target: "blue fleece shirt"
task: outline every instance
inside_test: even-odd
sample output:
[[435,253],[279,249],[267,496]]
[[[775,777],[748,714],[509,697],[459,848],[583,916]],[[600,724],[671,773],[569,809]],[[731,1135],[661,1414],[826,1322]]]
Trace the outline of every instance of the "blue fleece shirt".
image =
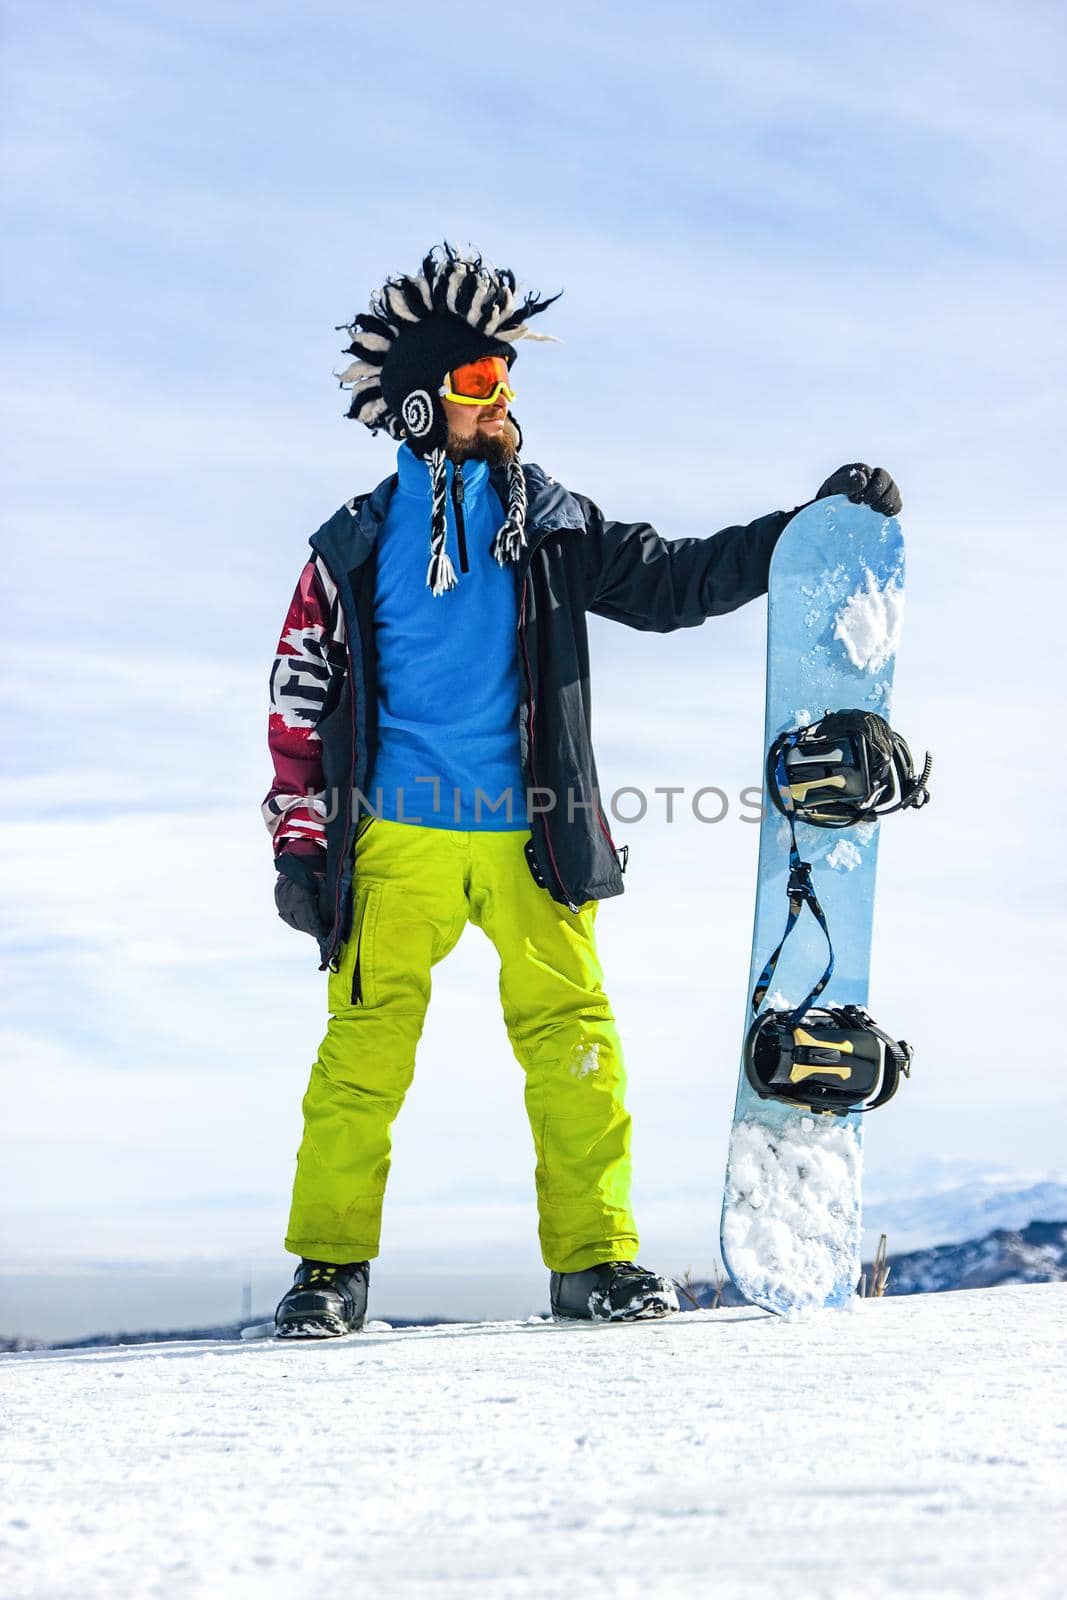
[[429,561],[431,496],[429,467],[403,444],[398,451],[399,480],[379,535],[375,595],[375,626],[379,676],[378,748],[366,796],[376,812],[391,820],[451,829],[504,831],[527,828],[528,820],[519,755],[518,724],[520,681],[517,652],[517,594],[512,566],[501,566],[491,555],[492,542],[505,516],[499,498],[490,483],[487,463],[468,461],[462,465],[466,571],[453,498],[454,467],[448,462],[447,549],[456,571],[457,585],[435,598],[426,582]]

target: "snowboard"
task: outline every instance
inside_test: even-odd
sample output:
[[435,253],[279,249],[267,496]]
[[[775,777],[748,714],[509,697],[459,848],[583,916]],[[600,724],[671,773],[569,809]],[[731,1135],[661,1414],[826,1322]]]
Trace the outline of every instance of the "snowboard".
[[[791,519],[774,549],[769,576],[766,705],[763,758],[781,732],[814,722],[828,710],[859,708],[889,718],[893,670],[903,608],[904,552],[899,523],[840,495],[817,501]],[[850,1304],[860,1273],[862,1115],[823,1115],[755,1094],[742,1065],[730,1139],[721,1228],[721,1249],[726,1270],[748,1300],[779,1315]],[[879,829],[877,821],[831,830],[797,822],[797,842],[826,917],[836,956],[835,973],[817,1005],[866,1005]],[[743,1039],[752,1021],[751,994],[786,925],[790,826],[771,800],[765,771],[755,914]],[[800,1006],[827,963],[826,938],[806,908],[785,944],[762,1010]]]

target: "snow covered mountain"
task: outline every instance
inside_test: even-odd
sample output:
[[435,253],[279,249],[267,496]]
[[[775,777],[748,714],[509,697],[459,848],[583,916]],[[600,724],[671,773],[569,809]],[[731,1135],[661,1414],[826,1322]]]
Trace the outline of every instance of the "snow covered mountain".
[[899,1295],[965,1289],[974,1289],[1009,1284],[1067,1282],[1067,1222],[1034,1222],[1021,1231],[995,1230],[982,1239],[891,1256],[887,1293]]
[[1067,1216],[1067,1181],[1062,1174],[1027,1175],[976,1170],[973,1174],[953,1173],[930,1189],[928,1175],[922,1188],[909,1173],[906,1185],[879,1190],[873,1185],[864,1200],[864,1234],[869,1241],[884,1231],[897,1251],[978,1239],[996,1230],[1023,1231],[1031,1222],[1052,1222]]

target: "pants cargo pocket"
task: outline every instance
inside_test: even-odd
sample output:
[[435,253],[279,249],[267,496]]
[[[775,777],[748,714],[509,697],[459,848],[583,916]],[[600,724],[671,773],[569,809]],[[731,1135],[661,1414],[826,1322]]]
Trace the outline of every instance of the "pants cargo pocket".
[[372,1007],[378,1002],[375,980],[375,951],[378,915],[384,883],[368,882],[356,888],[352,931],[346,944],[338,970],[330,975],[328,999],[329,1010],[334,1013],[356,1006]]

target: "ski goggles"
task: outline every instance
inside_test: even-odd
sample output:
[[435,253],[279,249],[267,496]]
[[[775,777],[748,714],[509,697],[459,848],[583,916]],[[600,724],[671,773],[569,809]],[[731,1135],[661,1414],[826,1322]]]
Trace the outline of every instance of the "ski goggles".
[[502,397],[510,404],[516,397],[508,382],[509,374],[507,361],[503,357],[488,356],[455,368],[448,374],[440,393],[444,399],[463,405],[489,406]]

